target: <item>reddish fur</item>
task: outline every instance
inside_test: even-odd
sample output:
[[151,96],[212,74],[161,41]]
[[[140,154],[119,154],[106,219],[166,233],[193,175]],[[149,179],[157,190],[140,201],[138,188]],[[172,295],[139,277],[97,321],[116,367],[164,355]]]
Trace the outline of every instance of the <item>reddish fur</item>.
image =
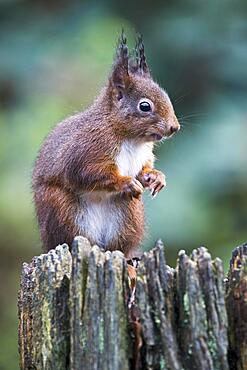
[[[168,97],[160,87],[154,83],[150,76],[129,72],[120,68],[118,63],[114,68],[108,84],[103,90],[94,104],[85,111],[68,118],[56,126],[44,142],[37,159],[33,175],[33,183],[34,197],[42,241],[46,250],[53,248],[58,244],[66,242],[70,244],[79,231],[75,218],[80,206],[79,195],[85,192],[91,192],[96,195],[98,191],[106,191],[116,195],[114,199],[120,210],[124,215],[124,224],[121,231],[105,248],[110,250],[119,249],[129,256],[142,240],[144,231],[144,217],[142,201],[131,185],[132,178],[127,176],[121,176],[114,159],[124,140],[129,139],[144,140],[156,131],[161,129],[169,135],[171,125],[180,128]],[[135,108],[136,101],[143,96],[153,100],[156,108],[156,120],[151,120],[131,113]],[[145,166],[137,178],[146,186],[145,181],[142,181],[144,173],[158,173],[153,168],[153,164],[151,160]],[[161,120],[166,123],[161,127]],[[98,241],[90,240],[92,244]]]

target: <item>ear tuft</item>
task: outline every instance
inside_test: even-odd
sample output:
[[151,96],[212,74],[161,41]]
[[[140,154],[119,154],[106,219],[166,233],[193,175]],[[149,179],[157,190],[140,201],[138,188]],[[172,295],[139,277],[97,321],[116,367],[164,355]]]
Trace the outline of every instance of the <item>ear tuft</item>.
[[130,65],[131,71],[133,73],[138,73],[142,75],[150,76],[150,73],[146,60],[144,45],[143,40],[141,35],[140,34],[137,38],[135,48],[134,50],[135,58]]
[[128,72],[128,52],[127,39],[123,29],[122,30],[122,31],[118,41],[118,44],[116,52],[116,61],[119,65],[120,63],[124,69]]
[[129,83],[129,70],[128,72],[129,59],[128,52],[127,39],[125,35],[123,29],[122,32],[119,38],[117,47],[116,52],[116,57],[115,61],[110,79],[113,86],[117,91],[118,93],[118,98],[121,99],[123,92],[123,90],[127,88]]
[[145,74],[149,74],[149,69],[146,60],[144,45],[143,40],[141,35],[140,34],[138,38],[139,56],[139,67],[140,71],[144,73]]
[[110,83],[113,89],[113,92],[115,92],[118,100],[122,98],[124,93],[128,88],[130,84],[130,77],[129,72],[135,74],[135,73],[143,76],[144,77],[150,77],[150,72],[147,64],[142,36],[140,35],[137,37],[136,44],[134,51],[134,58],[129,56],[127,43],[127,39],[125,35],[123,29],[118,41],[115,60],[110,78]]

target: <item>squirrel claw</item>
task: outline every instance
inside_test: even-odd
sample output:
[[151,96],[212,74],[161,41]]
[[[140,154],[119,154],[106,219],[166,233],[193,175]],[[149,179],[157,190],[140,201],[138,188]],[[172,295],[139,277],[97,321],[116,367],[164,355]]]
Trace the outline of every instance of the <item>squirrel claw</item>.
[[166,186],[166,183],[164,174],[162,172],[152,169],[154,170],[150,170],[150,172],[146,172],[142,177],[142,182],[143,186],[149,189],[151,193],[152,198],[155,198],[157,195],[162,189],[162,188]]
[[125,184],[121,194],[129,196],[131,198],[135,198],[139,199],[141,195],[142,194],[144,189],[142,185],[138,180],[134,178],[129,183]]
[[157,195],[158,193],[161,189],[157,191],[153,189],[152,191],[151,189],[151,196],[153,200]]
[[157,183],[159,184],[157,185],[153,188],[152,186],[151,189],[151,195],[153,199],[157,196],[157,195],[162,189],[165,185],[161,183]]

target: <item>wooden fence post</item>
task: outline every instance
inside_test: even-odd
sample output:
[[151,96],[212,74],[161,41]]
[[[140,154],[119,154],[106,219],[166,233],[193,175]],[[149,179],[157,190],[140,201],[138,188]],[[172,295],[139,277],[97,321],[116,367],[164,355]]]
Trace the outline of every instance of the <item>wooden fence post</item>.
[[[25,370],[33,369],[42,370],[166,370],[247,370],[247,245],[235,249],[231,262],[228,277],[225,284],[222,263],[217,257],[214,261],[204,247],[194,250],[190,257],[180,250],[175,270],[166,265],[164,248],[160,240],[150,252],[145,253],[138,267],[134,311],[135,322],[133,325],[133,308],[128,308],[131,294],[125,258],[121,252],[103,252],[98,246],[91,246],[84,237],[76,237],[70,251],[66,245],[59,246],[54,250],[33,259],[30,264],[23,264],[18,304],[19,310],[19,337],[20,369]],[[135,324],[138,324],[142,332],[137,332]]]

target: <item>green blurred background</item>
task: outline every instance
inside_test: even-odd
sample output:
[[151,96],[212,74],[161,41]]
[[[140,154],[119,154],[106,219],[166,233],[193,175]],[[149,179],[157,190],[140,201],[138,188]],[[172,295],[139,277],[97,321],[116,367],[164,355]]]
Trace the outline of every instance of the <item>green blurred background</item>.
[[132,43],[135,31],[143,34],[146,46],[146,53],[154,78],[168,91],[183,126],[181,132],[175,137],[156,148],[157,167],[166,173],[168,186],[154,201],[145,196],[148,232],[144,247],[149,249],[158,237],[162,238],[166,246],[168,263],[174,265],[178,250],[182,248],[188,252],[200,245],[206,245],[213,255],[223,259],[226,269],[233,247],[247,240],[247,157],[246,153],[247,145],[247,1],[210,0],[206,1],[119,1],[103,0],[99,2],[58,0],[0,0],[0,156],[1,170],[0,193],[0,285],[0,370],[14,370],[18,368],[17,340],[17,311],[16,304],[21,264],[41,252],[30,187],[32,167],[42,141],[52,127],[60,120],[76,111],[84,109],[93,99],[106,80],[110,69],[117,37],[122,27],[126,29]]

